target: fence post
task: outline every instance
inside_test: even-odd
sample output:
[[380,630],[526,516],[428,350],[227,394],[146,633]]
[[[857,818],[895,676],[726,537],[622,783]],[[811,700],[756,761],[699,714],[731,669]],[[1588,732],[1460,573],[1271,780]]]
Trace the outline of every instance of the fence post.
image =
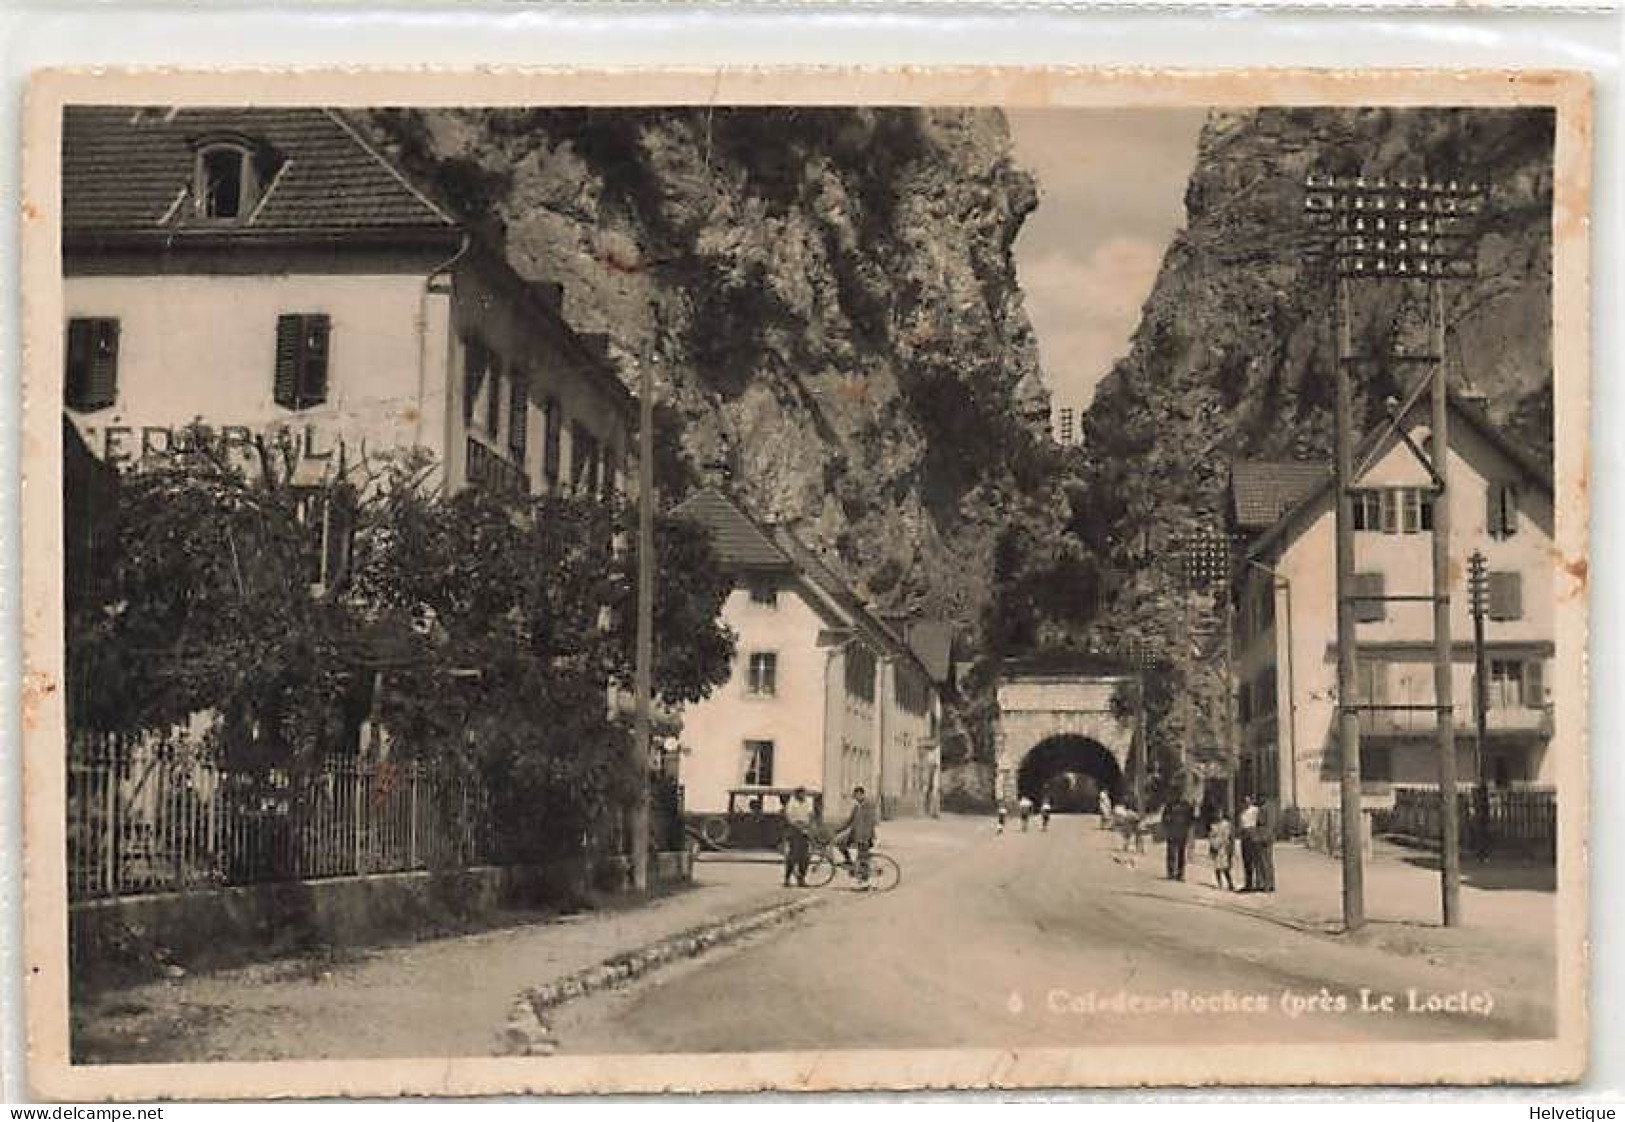
[[123,825],[118,821],[119,753],[117,749],[117,740],[112,740],[112,747],[104,745],[98,770],[102,779],[104,810],[103,839],[105,852],[104,867],[104,891],[107,896],[118,896],[118,867],[119,837]]
[[414,760],[409,767],[409,814],[408,867],[415,870],[418,866],[417,848],[418,838],[418,798],[419,764]]
[[365,874],[363,846],[363,809],[364,767],[358,764],[353,769],[354,782],[352,786],[352,816],[354,827],[354,873],[358,876]]

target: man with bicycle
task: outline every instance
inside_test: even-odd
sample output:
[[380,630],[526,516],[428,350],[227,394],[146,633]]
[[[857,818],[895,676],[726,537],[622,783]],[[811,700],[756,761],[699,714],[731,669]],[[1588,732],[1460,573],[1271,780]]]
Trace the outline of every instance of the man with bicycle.
[[[836,833],[833,839],[849,868],[853,868],[858,881],[867,887],[870,877],[871,867],[870,856],[876,841],[878,821],[878,807],[867,800],[864,786],[856,786],[852,792],[853,806],[848,818]],[[857,860],[854,866],[850,848],[857,849]]]

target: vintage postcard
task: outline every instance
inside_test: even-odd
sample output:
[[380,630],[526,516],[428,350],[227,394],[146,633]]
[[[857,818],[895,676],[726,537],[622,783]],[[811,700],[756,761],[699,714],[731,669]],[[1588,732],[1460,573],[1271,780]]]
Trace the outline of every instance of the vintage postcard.
[[27,922],[32,1083],[43,1097],[107,1098],[1574,1081],[1587,1056],[1588,77],[1578,73],[1012,70],[42,72],[30,87],[24,197]]

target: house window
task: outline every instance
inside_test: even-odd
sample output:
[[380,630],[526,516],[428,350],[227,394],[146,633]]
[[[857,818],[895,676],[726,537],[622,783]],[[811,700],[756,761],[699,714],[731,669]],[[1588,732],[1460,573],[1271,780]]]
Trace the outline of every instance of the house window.
[[1353,529],[1360,531],[1377,531],[1381,529],[1382,499],[1382,492],[1371,489],[1355,490],[1351,495]]
[[488,391],[486,395],[484,425],[486,432],[493,441],[499,439],[502,414],[506,403],[503,389],[505,380],[496,362],[492,359]]
[[1403,488],[1395,492],[1395,499],[1399,505],[1399,528],[1401,533],[1415,533],[1431,530],[1431,497],[1418,488]]
[[1493,621],[1512,621],[1522,618],[1521,587],[1521,573],[1515,572],[1490,572],[1488,579],[1488,591],[1489,595],[1488,616]]
[[560,478],[561,455],[562,409],[557,399],[549,398],[544,405],[544,476],[550,491],[556,491]]
[[599,449],[597,440],[581,424],[572,424],[572,446],[571,485],[575,493],[582,496],[596,495],[598,489]]
[[776,681],[777,659],[776,653],[768,652],[752,652],[749,657],[749,664],[747,689],[750,696],[754,697],[769,698],[776,695]]
[[1512,709],[1523,708],[1525,701],[1525,665],[1522,660],[1496,659],[1490,662],[1490,688],[1488,692],[1489,708],[1494,709]]
[[274,377],[274,401],[287,409],[299,410],[325,402],[327,398],[330,344],[330,320],[326,314],[287,314],[278,317]]
[[1494,538],[1510,537],[1516,532],[1518,524],[1518,489],[1516,484],[1511,482],[1491,482],[1487,490],[1487,532]]
[[108,407],[115,402],[117,391],[117,374],[120,325],[116,318],[76,318],[69,321],[67,330],[64,396],[68,407],[80,412],[88,412]]
[[751,604],[767,608],[775,608],[778,603],[778,590],[776,585],[770,581],[760,580],[751,583],[749,589]]
[[846,692],[849,696],[872,704],[875,700],[875,683],[876,661],[875,655],[865,647],[855,643],[848,646],[846,650],[844,672]]
[[1353,604],[1355,622],[1372,622],[1384,620],[1386,614],[1386,603],[1378,598],[1385,594],[1384,574],[1379,572],[1354,573],[1352,595],[1357,597]]
[[1380,783],[1391,783],[1393,779],[1393,751],[1391,745],[1367,742],[1362,742],[1360,746],[1361,778],[1363,782]]
[[528,442],[528,408],[529,404],[528,379],[516,371],[510,381],[508,436],[508,445],[516,460],[522,464],[526,457]]
[[198,153],[195,189],[198,215],[203,218],[224,221],[234,221],[248,217],[258,199],[259,188],[257,170],[251,153],[247,147],[234,143],[216,143],[201,148]]
[[1378,659],[1359,659],[1356,665],[1356,682],[1357,702],[1366,704],[1377,705],[1387,704],[1388,662]]
[[476,416],[479,399],[491,369],[491,356],[489,350],[479,340],[467,339],[464,346],[464,385],[463,420],[466,428],[472,428]]
[[743,782],[747,786],[771,786],[773,782],[774,766],[774,742],[770,740],[746,740],[745,745],[745,766]]

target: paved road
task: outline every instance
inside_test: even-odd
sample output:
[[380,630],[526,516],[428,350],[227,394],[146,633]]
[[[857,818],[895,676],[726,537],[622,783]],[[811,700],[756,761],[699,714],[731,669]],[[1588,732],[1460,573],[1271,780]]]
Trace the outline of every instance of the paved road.
[[[751,1051],[839,1047],[998,1047],[1100,1043],[1210,1043],[1506,1039],[1549,1033],[1549,1003],[1526,994],[1474,990],[1472,980],[1417,959],[1346,943],[1211,906],[1211,888],[1161,883],[1143,863],[1136,869],[1123,864],[1092,818],[1058,818],[1050,832],[993,834],[984,823],[963,819],[893,830],[887,841],[905,860],[904,884],[884,896],[847,893],[761,940],[664,972],[632,989],[565,1006],[557,1024],[563,1050],[570,1053]],[[1412,986],[1418,998],[1489,994],[1490,1014],[1410,1012]],[[1286,1007],[1322,996],[1345,1010]],[[1360,987],[1370,988],[1373,1011],[1360,1011]]]

